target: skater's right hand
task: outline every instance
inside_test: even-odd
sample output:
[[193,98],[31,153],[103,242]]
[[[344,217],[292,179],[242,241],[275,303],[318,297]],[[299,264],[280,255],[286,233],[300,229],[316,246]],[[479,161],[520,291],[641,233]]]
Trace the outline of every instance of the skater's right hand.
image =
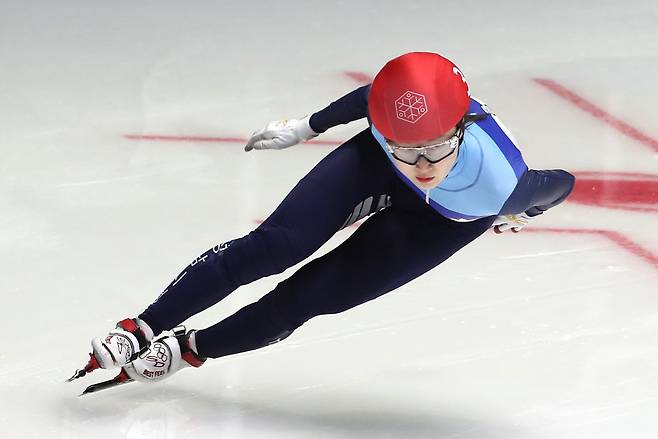
[[266,127],[253,133],[245,146],[244,150],[248,152],[254,149],[258,150],[271,149],[283,149],[297,144],[303,141],[307,141],[318,135],[309,125],[310,115],[301,119],[295,119],[275,121],[269,122]]
[[510,229],[514,233],[518,233],[527,225],[532,218],[528,215],[524,213],[513,215],[504,215],[498,216],[495,220],[492,225],[496,234],[502,233]]

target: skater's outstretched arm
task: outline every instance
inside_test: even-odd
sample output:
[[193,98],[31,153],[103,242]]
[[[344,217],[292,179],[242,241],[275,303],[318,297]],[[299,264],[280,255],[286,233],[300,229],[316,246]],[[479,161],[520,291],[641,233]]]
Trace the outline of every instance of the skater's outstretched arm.
[[524,212],[530,216],[536,216],[564,201],[572,191],[575,183],[575,177],[571,174],[563,170],[528,170],[519,181],[506,206],[507,210],[515,213]]
[[263,129],[254,132],[245,146],[245,151],[271,149],[283,149],[311,139],[330,128],[340,124],[344,124],[367,117],[368,107],[368,95],[370,86],[366,85],[355,90],[342,97],[325,108],[309,116],[299,119],[292,119],[273,121],[269,122]]
[[333,102],[325,108],[311,115],[309,123],[311,128],[317,133],[322,133],[331,128],[341,124],[345,124],[367,117],[368,107],[368,95],[370,88],[370,84],[362,86]]

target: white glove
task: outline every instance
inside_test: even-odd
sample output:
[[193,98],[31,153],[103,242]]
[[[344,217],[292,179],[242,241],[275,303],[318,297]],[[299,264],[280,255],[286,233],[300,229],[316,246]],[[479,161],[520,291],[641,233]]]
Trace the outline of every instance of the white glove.
[[493,224],[494,232],[498,234],[508,230],[512,230],[512,232],[517,233],[524,227],[527,225],[532,218],[524,213],[519,214],[511,215],[506,215],[498,216],[495,220]]
[[245,151],[269,149],[283,149],[318,136],[318,133],[314,132],[309,123],[310,115],[302,119],[294,119],[269,122],[266,127],[253,133],[246,145],[244,149]]

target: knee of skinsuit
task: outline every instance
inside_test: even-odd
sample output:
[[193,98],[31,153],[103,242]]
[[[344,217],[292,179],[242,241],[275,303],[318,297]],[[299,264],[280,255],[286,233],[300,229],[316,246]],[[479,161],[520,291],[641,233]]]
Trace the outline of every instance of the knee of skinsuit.
[[270,293],[260,299],[259,301],[266,311],[266,315],[272,326],[277,331],[273,331],[271,336],[265,341],[268,345],[276,343],[286,338],[294,332],[299,327],[305,322],[293,319],[286,315],[277,304],[277,299],[276,294]]

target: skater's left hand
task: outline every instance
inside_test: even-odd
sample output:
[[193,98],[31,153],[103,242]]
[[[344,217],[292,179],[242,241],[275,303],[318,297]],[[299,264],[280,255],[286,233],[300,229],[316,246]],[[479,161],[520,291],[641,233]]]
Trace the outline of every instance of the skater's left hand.
[[297,144],[304,141],[307,141],[318,135],[309,125],[310,115],[302,119],[295,119],[275,121],[269,122],[266,127],[253,133],[246,145],[244,151],[274,149],[283,149]]
[[513,233],[517,233],[525,227],[532,218],[524,213],[520,213],[522,214],[504,215],[498,216],[495,220],[493,224],[494,232],[498,234],[502,233],[510,229]]

